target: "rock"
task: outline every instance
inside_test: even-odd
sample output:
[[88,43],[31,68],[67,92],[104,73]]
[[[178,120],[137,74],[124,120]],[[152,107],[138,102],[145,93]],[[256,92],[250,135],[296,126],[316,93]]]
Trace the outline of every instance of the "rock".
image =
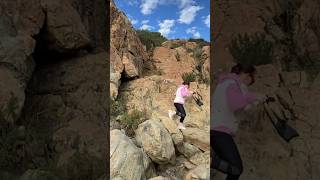
[[150,113],[152,113],[156,105],[155,101],[154,99],[159,91],[159,83],[161,80],[159,76],[152,76],[145,78],[141,78],[124,83],[122,87],[121,97],[119,97],[119,99],[124,98],[126,99],[126,105],[127,109],[131,109],[135,108],[141,111],[147,111]]
[[177,150],[181,153],[186,157],[189,158],[196,154],[202,152],[197,147],[188,143],[184,142],[182,143],[184,144],[177,146]]
[[[120,56],[122,62],[124,66],[124,73],[127,78],[131,78],[136,77],[141,75],[143,71],[143,64],[148,58],[147,52],[145,51],[144,46],[141,42],[137,34],[133,28],[129,20],[123,13],[118,10],[113,1],[110,1],[110,11],[111,9],[110,16],[111,16],[110,21],[111,26],[110,43],[116,50],[116,51]],[[112,59],[111,62],[115,62]]]
[[148,180],[171,180],[169,178],[161,176],[159,176],[155,177]]
[[20,180],[59,180],[59,178],[58,178],[52,174],[46,171],[37,169],[33,170],[29,169],[31,170],[27,170],[19,179]]
[[[177,83],[182,83],[182,74],[185,73],[190,73],[192,70],[192,64],[194,63],[194,59],[192,58],[192,54],[187,53],[187,52],[183,47],[179,47],[174,49],[170,49],[170,47],[166,47],[164,45],[160,47],[156,47],[153,52],[152,59],[158,71],[162,71],[161,76],[166,79],[174,79]],[[177,55],[178,53],[180,57],[180,61],[177,60]],[[179,67],[181,68],[176,68]]]
[[188,49],[192,49],[192,50],[198,45],[194,42],[186,42],[185,47]]
[[16,78],[15,73],[6,68],[0,67],[0,111],[5,121],[10,124],[13,125],[17,119],[19,117],[24,104],[25,98],[24,89],[22,85],[20,80]]
[[123,61],[124,68],[125,72],[125,76],[128,78],[132,78],[141,75],[142,71],[142,61],[139,62],[135,56],[130,53],[124,53],[122,61]]
[[0,110],[8,117],[7,121],[12,123],[16,121],[20,114],[24,104],[25,98],[25,92],[24,92],[28,82],[30,79],[34,69],[34,62],[31,56],[33,49],[35,46],[35,41],[31,37],[25,36],[8,37],[4,36],[5,37],[0,37],[0,61],[1,65],[0,70],[0,88],[1,86],[0,95]]
[[[58,163],[57,167],[60,171],[61,176],[68,177],[86,175],[83,173],[91,173],[91,177],[99,177],[105,172],[104,161],[105,157],[106,137],[104,121],[107,117],[106,112],[107,106],[105,103],[109,97],[106,91],[106,61],[102,60],[107,56],[107,53],[99,53],[78,58],[74,58],[68,61],[59,61],[59,63],[44,65],[35,72],[33,77],[29,84],[30,93],[27,94],[28,98],[25,103],[26,111],[25,117],[30,119],[34,118],[34,114],[41,114],[38,121],[31,121],[31,126],[38,127],[42,127],[42,131],[30,131],[32,136],[44,138],[49,137],[48,144],[55,144],[55,156]],[[81,171],[82,166],[89,169],[92,168],[93,172]],[[40,149],[44,144],[39,143],[35,145],[34,149]],[[73,171],[68,171],[73,165],[78,168],[72,167]],[[88,161],[84,164],[78,163],[81,161]],[[79,153],[83,159],[78,157]],[[75,152],[76,148],[80,153]],[[40,113],[45,112],[45,114]]]
[[148,120],[143,123],[139,125],[138,129],[135,131],[136,135],[135,137],[137,142],[144,150],[152,160],[153,161],[159,164],[173,163],[175,160],[175,150],[170,134],[161,122],[154,120]]
[[210,178],[210,170],[208,166],[204,165],[200,165],[198,166],[192,170],[189,171],[184,178],[184,180],[209,180]]
[[179,129],[178,130],[177,124],[168,117],[162,116],[158,113],[156,113],[152,115],[152,117],[160,119],[160,120],[165,127],[169,132],[175,145],[179,145],[183,143],[183,136]]
[[169,48],[169,49],[178,47],[183,46],[188,42],[185,40],[169,40],[164,42],[161,44],[162,47]]
[[118,89],[121,83],[120,78],[121,80],[121,73],[123,72],[124,68],[123,62],[122,61],[117,51],[111,43],[110,52],[110,95],[113,100],[114,100],[117,98],[118,94]]
[[[105,132],[105,125],[107,106],[106,78],[107,79],[106,59],[109,55],[105,51],[107,39],[106,23],[108,10],[105,1],[101,0],[94,1],[70,0],[66,1],[36,0],[0,1],[0,106],[1,110],[13,109],[15,115],[8,118],[11,123],[18,119],[20,124],[26,128],[14,127],[17,131],[17,138],[26,140],[23,145],[23,157],[26,162],[32,162],[32,167],[39,167],[39,169],[52,169],[58,172],[61,179],[77,179],[85,177],[98,178],[105,173],[105,148],[109,133]],[[31,178],[45,179],[45,177],[38,177],[38,174],[47,174],[37,170],[33,172],[27,171],[24,177]],[[13,168],[18,171],[29,168],[30,163],[19,166]],[[49,168],[47,163],[52,161],[53,156],[56,164]],[[11,94],[16,100],[16,104],[10,102]],[[13,150],[10,156],[19,158]],[[82,50],[90,45],[88,51]]]
[[89,45],[90,39],[86,30],[82,22],[79,14],[71,5],[68,1],[64,1],[60,0],[59,1],[43,0],[42,3],[43,8],[46,13],[46,32],[45,37],[48,44],[48,49],[60,52],[66,52],[83,48]]
[[253,87],[249,87],[249,91],[251,88],[253,91],[260,92],[268,94],[273,93],[278,89],[280,82],[279,73],[280,73],[276,68],[276,67],[270,64],[268,65],[262,65],[255,68],[257,69],[256,82],[251,86]]
[[312,87],[313,88],[317,88],[317,90],[320,86],[320,75],[319,73],[313,82]]
[[112,130],[110,133],[111,142],[110,143],[110,175],[111,179],[123,178],[128,179],[147,179],[151,177],[155,176],[154,168],[152,163],[148,156],[139,148],[136,147],[127,136],[124,135],[121,131],[117,130]]
[[85,27],[86,31],[87,32],[90,39],[90,46],[95,50],[93,51],[98,52],[105,51],[109,46],[109,34],[108,36],[109,31],[107,30],[106,29],[106,25],[109,21],[110,20],[108,14],[110,11],[107,1],[97,0],[93,1],[73,0],[68,1],[71,3],[74,9],[76,9],[81,18],[83,26]]
[[163,164],[158,166],[157,170],[158,174],[162,176],[167,177],[173,180],[179,180],[183,179],[183,177],[187,172],[187,170],[185,164],[189,163],[188,162],[188,161],[185,157],[181,156],[178,156],[176,159],[176,163],[174,164]]
[[208,77],[209,79],[210,75],[210,46],[204,46],[202,49],[205,57],[206,57],[204,62],[203,69],[202,68],[203,75],[204,77]]
[[[1,36],[9,36],[14,37],[19,34],[19,35],[23,35],[27,36],[30,35],[32,36],[38,33],[40,29],[44,24],[45,14],[42,9],[40,1],[36,0],[24,1],[17,1],[15,0],[8,3],[4,1],[0,3],[3,10],[0,13],[1,14],[0,27]],[[16,17],[19,17],[19,20],[15,20]]]
[[204,151],[210,150],[210,137],[209,133],[206,132],[200,129],[196,128],[187,128],[187,129],[182,131],[182,132],[184,136],[185,142],[187,142],[199,148]]
[[190,162],[191,162],[196,165],[206,164],[206,165],[210,164],[210,151],[207,151],[203,153],[202,152],[194,154],[192,157],[188,158]]
[[308,85],[307,74],[303,71],[295,71],[291,72],[282,72],[281,74],[287,86],[295,86],[304,87],[308,87]]

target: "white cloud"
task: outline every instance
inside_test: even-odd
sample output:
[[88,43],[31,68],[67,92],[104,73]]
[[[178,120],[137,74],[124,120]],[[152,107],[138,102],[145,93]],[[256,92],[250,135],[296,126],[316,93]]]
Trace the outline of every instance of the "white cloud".
[[134,6],[139,4],[138,0],[127,0],[126,3],[131,6]]
[[178,0],[179,6],[180,8],[184,8],[188,6],[194,5],[195,3],[195,1],[193,0]]
[[142,24],[146,24],[149,23],[149,20],[145,20],[141,21]]
[[172,28],[174,26],[175,22],[175,20],[171,20],[167,19],[159,23],[160,28],[158,32],[160,32],[163,36],[167,36],[171,33],[172,33],[171,27]]
[[210,27],[210,14],[205,18],[204,22],[209,29]]
[[194,38],[200,38],[201,36],[199,31],[197,31],[196,27],[191,27],[193,28],[188,28],[186,31],[187,34],[192,34]]
[[140,6],[141,10],[141,13],[145,15],[151,14],[152,12],[152,10],[154,10],[160,2],[159,0],[142,0],[142,2]]
[[193,21],[194,21],[195,17],[196,16],[198,11],[202,9],[203,9],[203,7],[197,6],[188,6],[186,7],[180,11],[180,15],[179,20],[180,23],[189,24]]
[[140,29],[145,30],[150,30],[154,28],[155,27],[145,24],[143,24],[140,28]]
[[132,25],[134,25],[138,23],[139,21],[135,19],[129,14],[127,14],[127,16]]
[[149,25],[148,26],[149,20],[143,20],[141,21],[142,27],[141,25],[140,29],[145,30],[149,30],[154,29],[154,27]]
[[140,21],[133,19],[128,19],[130,20],[132,25],[134,25],[138,23]]

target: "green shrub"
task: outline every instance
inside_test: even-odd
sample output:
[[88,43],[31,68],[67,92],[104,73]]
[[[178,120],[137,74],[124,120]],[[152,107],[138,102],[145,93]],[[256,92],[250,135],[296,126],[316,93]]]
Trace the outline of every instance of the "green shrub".
[[206,55],[203,50],[201,45],[198,45],[193,51],[193,57],[195,61],[194,67],[193,68],[193,72],[198,83],[210,84],[209,79],[210,78],[205,76],[207,75],[204,75],[203,68],[206,58],[207,58]]
[[187,53],[190,53],[194,51],[190,48],[186,48]]
[[124,104],[119,101],[115,101],[117,100],[110,99],[110,112],[111,116],[116,116],[121,114],[125,109]]
[[183,46],[180,44],[175,44],[175,43],[171,45],[170,48],[173,49]]
[[198,44],[198,46],[202,48],[204,46],[209,46],[210,44],[210,43],[201,38],[199,39],[190,38],[188,41],[190,42],[194,42]]
[[203,50],[202,49],[202,48],[199,44],[193,51],[193,57],[195,61],[196,65],[195,64],[195,69],[200,72],[202,71],[202,68],[206,58]]
[[196,75],[192,72],[188,73],[184,73],[182,74],[182,78],[184,82],[194,82],[196,79]]
[[147,30],[136,30],[137,33],[141,42],[146,46],[147,50],[149,50],[155,47],[161,46],[162,43],[168,40],[158,32],[151,32]]
[[142,111],[136,110],[138,109],[134,109],[129,113],[125,112],[121,118],[121,122],[124,124],[131,126],[134,126],[138,124],[136,123],[139,123],[143,116],[143,115]]
[[143,122],[143,121],[147,119],[146,111],[141,111],[134,108],[131,112],[124,112],[121,117],[120,120],[120,122],[124,127],[126,131],[126,134],[131,137],[132,136],[134,135],[134,130],[137,129],[138,125]]
[[268,64],[272,63],[273,51],[273,43],[267,40],[265,34],[260,33],[256,33],[251,35],[245,34],[243,35],[239,34],[233,38],[229,47],[230,52],[236,62],[239,63],[246,65],[257,65]]

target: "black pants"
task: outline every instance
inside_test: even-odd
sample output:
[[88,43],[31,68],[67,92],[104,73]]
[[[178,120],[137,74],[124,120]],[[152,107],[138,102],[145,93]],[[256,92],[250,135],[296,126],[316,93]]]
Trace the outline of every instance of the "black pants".
[[180,121],[182,124],[184,120],[186,116],[185,108],[184,110],[183,104],[178,103],[174,103],[174,105],[176,108],[176,115],[180,116]]
[[231,135],[222,132],[211,130],[210,135],[211,133],[211,147],[214,151],[214,155],[211,166],[212,167],[226,174],[227,174],[227,176],[226,180],[238,180],[243,171],[243,166],[241,158],[237,147]]

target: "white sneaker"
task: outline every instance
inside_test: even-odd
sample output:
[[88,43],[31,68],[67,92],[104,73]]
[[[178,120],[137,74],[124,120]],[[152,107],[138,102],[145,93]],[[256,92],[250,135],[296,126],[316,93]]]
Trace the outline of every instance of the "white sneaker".
[[171,110],[168,110],[168,114],[170,119],[173,119],[173,117],[175,114],[176,113]]
[[179,121],[178,128],[179,129],[185,130],[186,129],[182,123],[180,122]]

